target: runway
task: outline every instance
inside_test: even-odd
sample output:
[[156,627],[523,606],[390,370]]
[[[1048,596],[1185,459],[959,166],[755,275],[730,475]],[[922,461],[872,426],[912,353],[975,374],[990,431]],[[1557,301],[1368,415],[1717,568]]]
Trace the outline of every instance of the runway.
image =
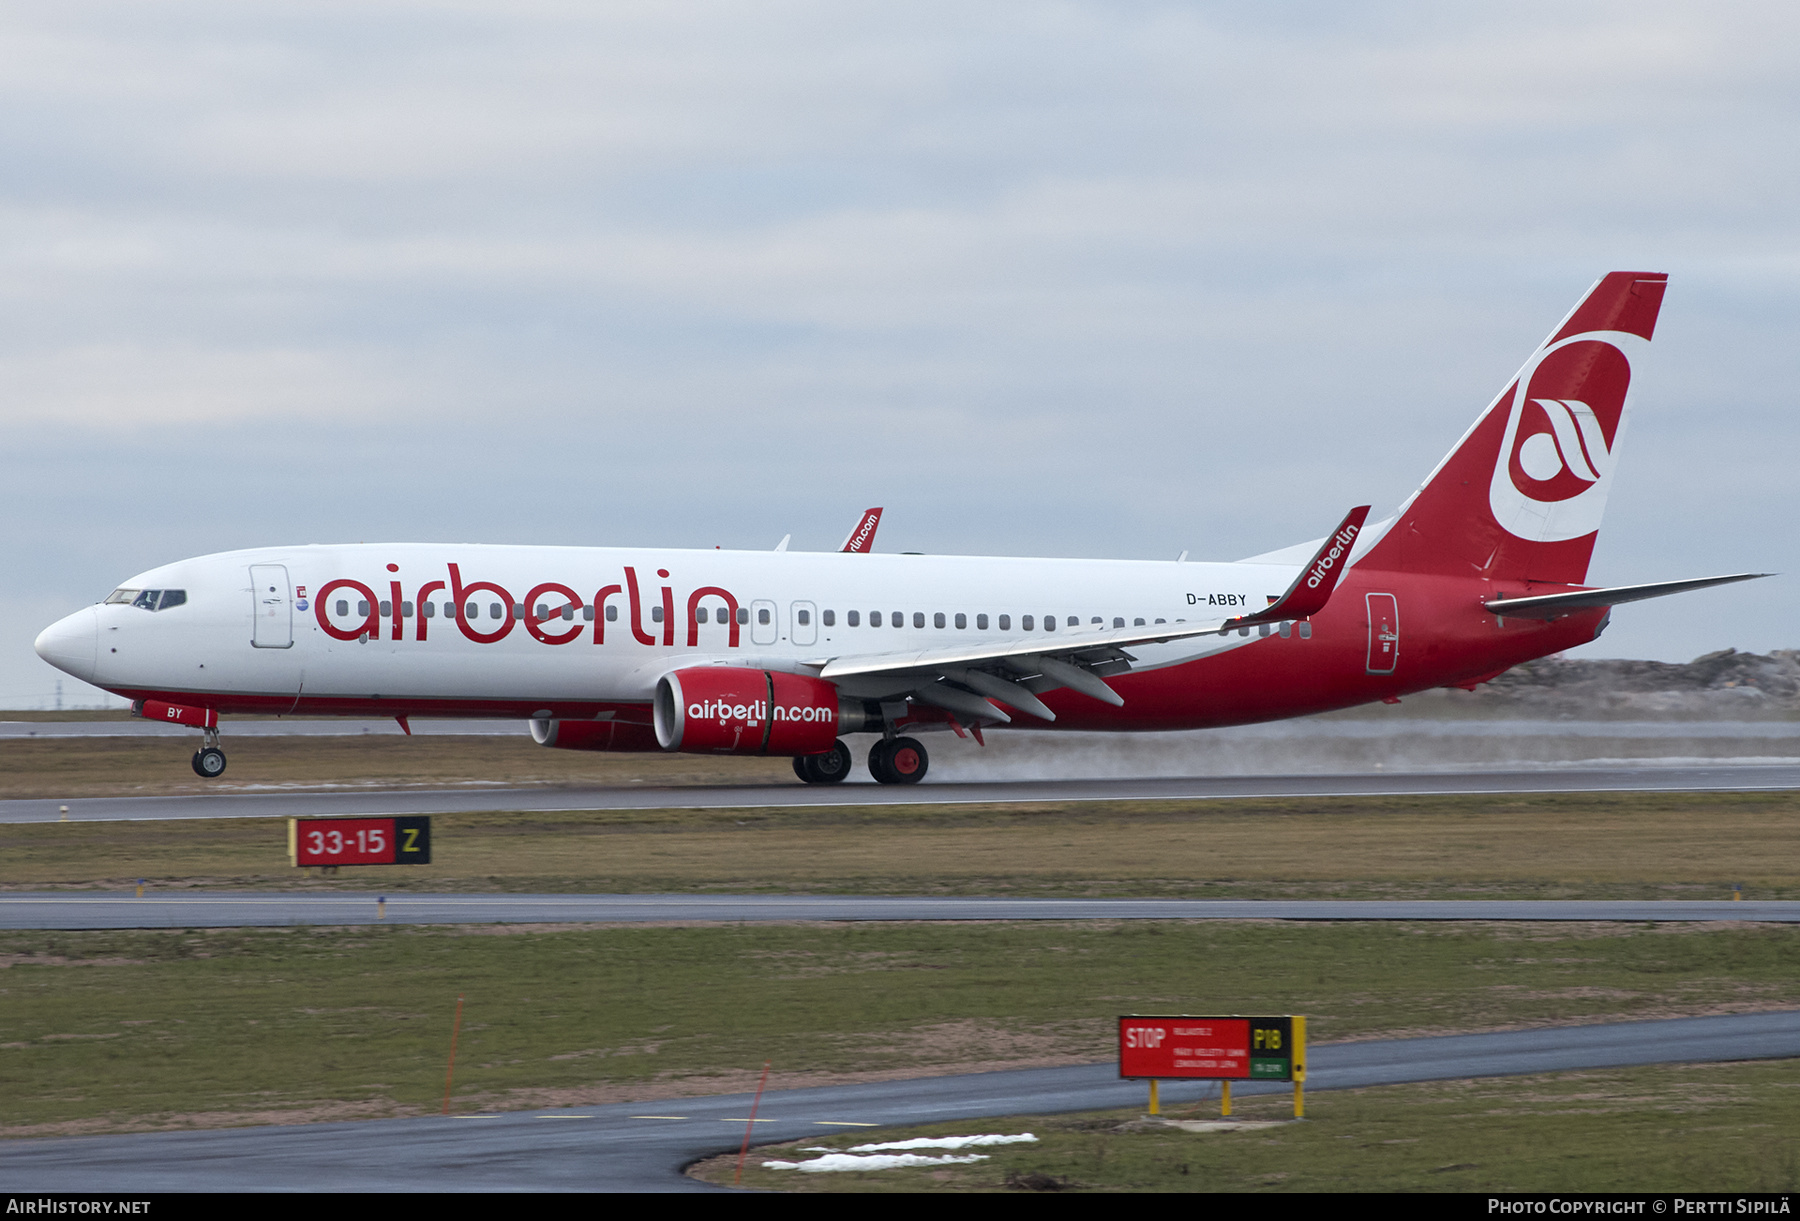
[[492,894],[262,893],[194,892],[136,895],[66,892],[0,893],[0,929],[114,929],[329,925],[511,923],[752,923],[805,921],[1138,920],[1426,920],[1683,922],[1714,921],[1800,923],[1800,901],[1534,900],[1237,900],[907,898],[845,896]]
[[[721,1191],[683,1176],[681,1168],[703,1157],[736,1150],[743,1137],[751,1098],[743,1094],[550,1111],[11,1142],[0,1144],[0,1178],[11,1192],[320,1191]],[[1311,1053],[1308,1092],[1434,1080],[1671,1063],[1800,1057],[1800,1010],[1765,1013],[1316,1046]],[[754,1140],[761,1144],[896,1125],[1143,1106],[1144,1083],[1119,1080],[1112,1063],[771,1092],[762,1096]],[[1216,1086],[1166,1081],[1161,1092],[1166,1104],[1197,1102]],[[1282,1083],[1235,1084],[1236,1095],[1287,1091]]]
[[914,787],[851,782],[828,787],[783,783],[733,786],[639,786],[578,788],[474,786],[452,789],[371,789],[352,791],[229,792],[191,796],[0,800],[0,823],[56,822],[64,806],[71,821],[457,813],[495,810],[556,811],[986,804],[1091,801],[1195,800],[1272,797],[1420,796],[1582,792],[1739,792],[1800,790],[1800,764],[1738,764],[1654,765],[1344,774],[922,783]]

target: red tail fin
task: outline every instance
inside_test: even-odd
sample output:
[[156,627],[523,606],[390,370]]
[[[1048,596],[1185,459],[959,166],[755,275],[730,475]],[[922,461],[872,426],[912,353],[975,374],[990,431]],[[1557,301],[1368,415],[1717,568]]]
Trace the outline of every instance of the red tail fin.
[[1613,272],[1597,282],[1402,509],[1392,526],[1359,563],[1371,568],[1574,584],[1585,579],[1624,430],[1633,366],[1648,348],[1666,285],[1666,274]]
[[866,509],[856,525],[849,534],[840,550],[844,553],[871,553],[874,538],[883,510],[879,507]]

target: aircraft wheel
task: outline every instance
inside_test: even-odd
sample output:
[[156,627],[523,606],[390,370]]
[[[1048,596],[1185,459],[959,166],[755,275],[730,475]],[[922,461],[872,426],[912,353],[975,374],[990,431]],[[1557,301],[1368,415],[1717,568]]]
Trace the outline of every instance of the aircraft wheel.
[[846,778],[853,766],[853,758],[847,745],[839,739],[830,751],[810,756],[796,756],[793,761],[794,770],[801,780],[810,784],[827,784],[840,782]]
[[898,783],[897,778],[891,770],[889,759],[892,744],[884,738],[874,743],[870,748],[867,759],[868,768],[872,776],[878,783],[887,784]]
[[922,744],[914,739],[902,737],[893,740],[886,761],[888,770],[893,777],[892,783],[916,784],[925,777],[929,764],[928,754]]
[[207,779],[215,778],[225,772],[227,760],[223,751],[215,747],[209,747],[198,751],[193,755],[192,766],[196,774]]

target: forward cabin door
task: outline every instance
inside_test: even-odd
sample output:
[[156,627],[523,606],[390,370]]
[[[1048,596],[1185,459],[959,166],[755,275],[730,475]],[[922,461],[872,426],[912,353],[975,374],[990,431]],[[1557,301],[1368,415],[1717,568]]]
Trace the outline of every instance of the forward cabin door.
[[1366,598],[1368,617],[1368,638],[1367,673],[1377,675],[1388,675],[1394,673],[1397,664],[1399,639],[1397,600],[1394,595],[1386,593],[1367,593]]
[[252,585],[254,614],[252,645],[258,648],[286,649],[293,645],[292,600],[288,572],[284,565],[253,565],[249,568]]

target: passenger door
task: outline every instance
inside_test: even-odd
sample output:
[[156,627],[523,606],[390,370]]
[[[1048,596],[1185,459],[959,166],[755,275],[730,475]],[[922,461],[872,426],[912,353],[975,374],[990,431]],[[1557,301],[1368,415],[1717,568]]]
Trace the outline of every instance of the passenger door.
[[255,648],[286,649],[293,645],[292,602],[288,571],[284,565],[253,565],[249,568],[252,585],[254,615],[252,643]]

